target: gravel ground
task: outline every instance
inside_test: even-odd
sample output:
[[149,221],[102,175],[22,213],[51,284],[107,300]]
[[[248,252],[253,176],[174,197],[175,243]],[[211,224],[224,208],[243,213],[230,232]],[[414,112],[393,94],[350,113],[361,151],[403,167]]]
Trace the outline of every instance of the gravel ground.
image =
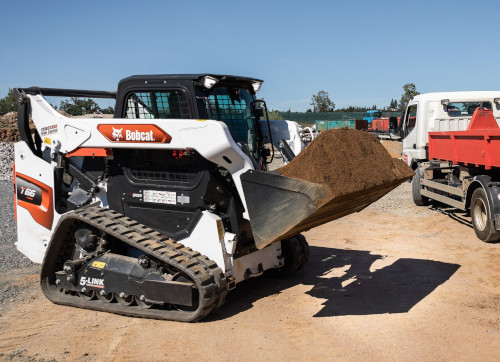
[[13,208],[13,187],[11,181],[0,181],[0,209],[2,211],[0,214],[0,225],[1,229],[0,238],[0,273],[16,269],[29,267],[35,265],[31,262],[19,252],[17,250],[14,244],[17,240],[17,231]]
[[39,266],[33,263],[19,252],[14,244],[17,240],[17,232],[13,209],[13,198],[12,185],[11,181],[0,181],[0,210],[3,210],[0,214],[0,275],[3,275],[0,279],[0,307],[0,311],[4,310],[5,305],[17,300],[22,296],[23,300],[30,297],[26,291],[30,285],[13,283],[13,280],[22,275],[26,275],[38,272]]
[[14,160],[14,149],[13,145],[8,143],[0,142],[0,180],[7,180],[12,181],[12,164]]

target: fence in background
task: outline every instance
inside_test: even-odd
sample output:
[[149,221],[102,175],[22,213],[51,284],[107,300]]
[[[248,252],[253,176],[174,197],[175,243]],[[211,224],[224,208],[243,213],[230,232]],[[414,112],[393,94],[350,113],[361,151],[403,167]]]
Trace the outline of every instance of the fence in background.
[[[350,120],[363,119],[364,112],[280,112],[282,116],[282,119],[293,121],[303,125],[312,125],[317,120]],[[382,112],[382,117],[401,116],[401,112]]]

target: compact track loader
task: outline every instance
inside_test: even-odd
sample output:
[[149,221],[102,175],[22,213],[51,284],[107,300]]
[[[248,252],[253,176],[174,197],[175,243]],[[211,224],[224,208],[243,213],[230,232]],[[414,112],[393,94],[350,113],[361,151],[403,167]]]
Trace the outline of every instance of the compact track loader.
[[[338,204],[329,199],[329,189],[324,185],[285,177],[267,170],[268,163],[273,159],[273,144],[291,158],[304,147],[296,123],[285,121],[268,121],[265,103],[254,96],[263,81],[251,78],[207,74],[133,76],[120,81],[117,92],[38,88],[15,89],[18,103],[18,125],[22,141],[15,144],[15,200],[18,229],[18,249],[33,261],[42,264],[41,285],[46,296],[55,303],[133,316],[196,322],[224,303],[227,292],[241,282],[270,270],[283,275],[293,274],[307,262],[309,251],[307,242],[300,232],[363,208],[393,188],[395,184]],[[59,113],[45,100],[45,96],[116,98],[114,118],[69,118]],[[35,127],[30,129],[30,115]]]

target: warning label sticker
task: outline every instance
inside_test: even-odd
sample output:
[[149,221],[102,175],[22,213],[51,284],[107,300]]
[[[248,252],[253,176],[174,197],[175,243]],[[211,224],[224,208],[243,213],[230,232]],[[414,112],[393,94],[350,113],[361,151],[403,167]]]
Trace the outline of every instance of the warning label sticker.
[[175,205],[176,203],[176,192],[161,191],[155,190],[143,190],[144,203],[145,202],[157,203],[170,204]]

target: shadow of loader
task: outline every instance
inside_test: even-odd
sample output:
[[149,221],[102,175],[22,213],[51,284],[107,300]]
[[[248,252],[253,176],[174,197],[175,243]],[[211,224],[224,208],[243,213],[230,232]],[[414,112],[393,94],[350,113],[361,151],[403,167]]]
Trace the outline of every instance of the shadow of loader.
[[[248,280],[242,283],[229,295],[225,305],[204,321],[208,322],[218,319],[224,319],[250,309],[255,301],[280,292],[299,284],[312,286],[307,294],[313,297],[324,299],[323,308],[313,317],[325,317],[349,315],[365,315],[391,313],[406,313],[413,307],[451,277],[461,265],[428,260],[405,258],[397,259],[394,263],[373,271],[369,271],[374,262],[386,257],[372,254],[368,251],[348,250],[311,246],[309,263],[293,277],[288,279],[274,279],[262,277]],[[342,276],[329,276],[332,270],[342,270]]]

